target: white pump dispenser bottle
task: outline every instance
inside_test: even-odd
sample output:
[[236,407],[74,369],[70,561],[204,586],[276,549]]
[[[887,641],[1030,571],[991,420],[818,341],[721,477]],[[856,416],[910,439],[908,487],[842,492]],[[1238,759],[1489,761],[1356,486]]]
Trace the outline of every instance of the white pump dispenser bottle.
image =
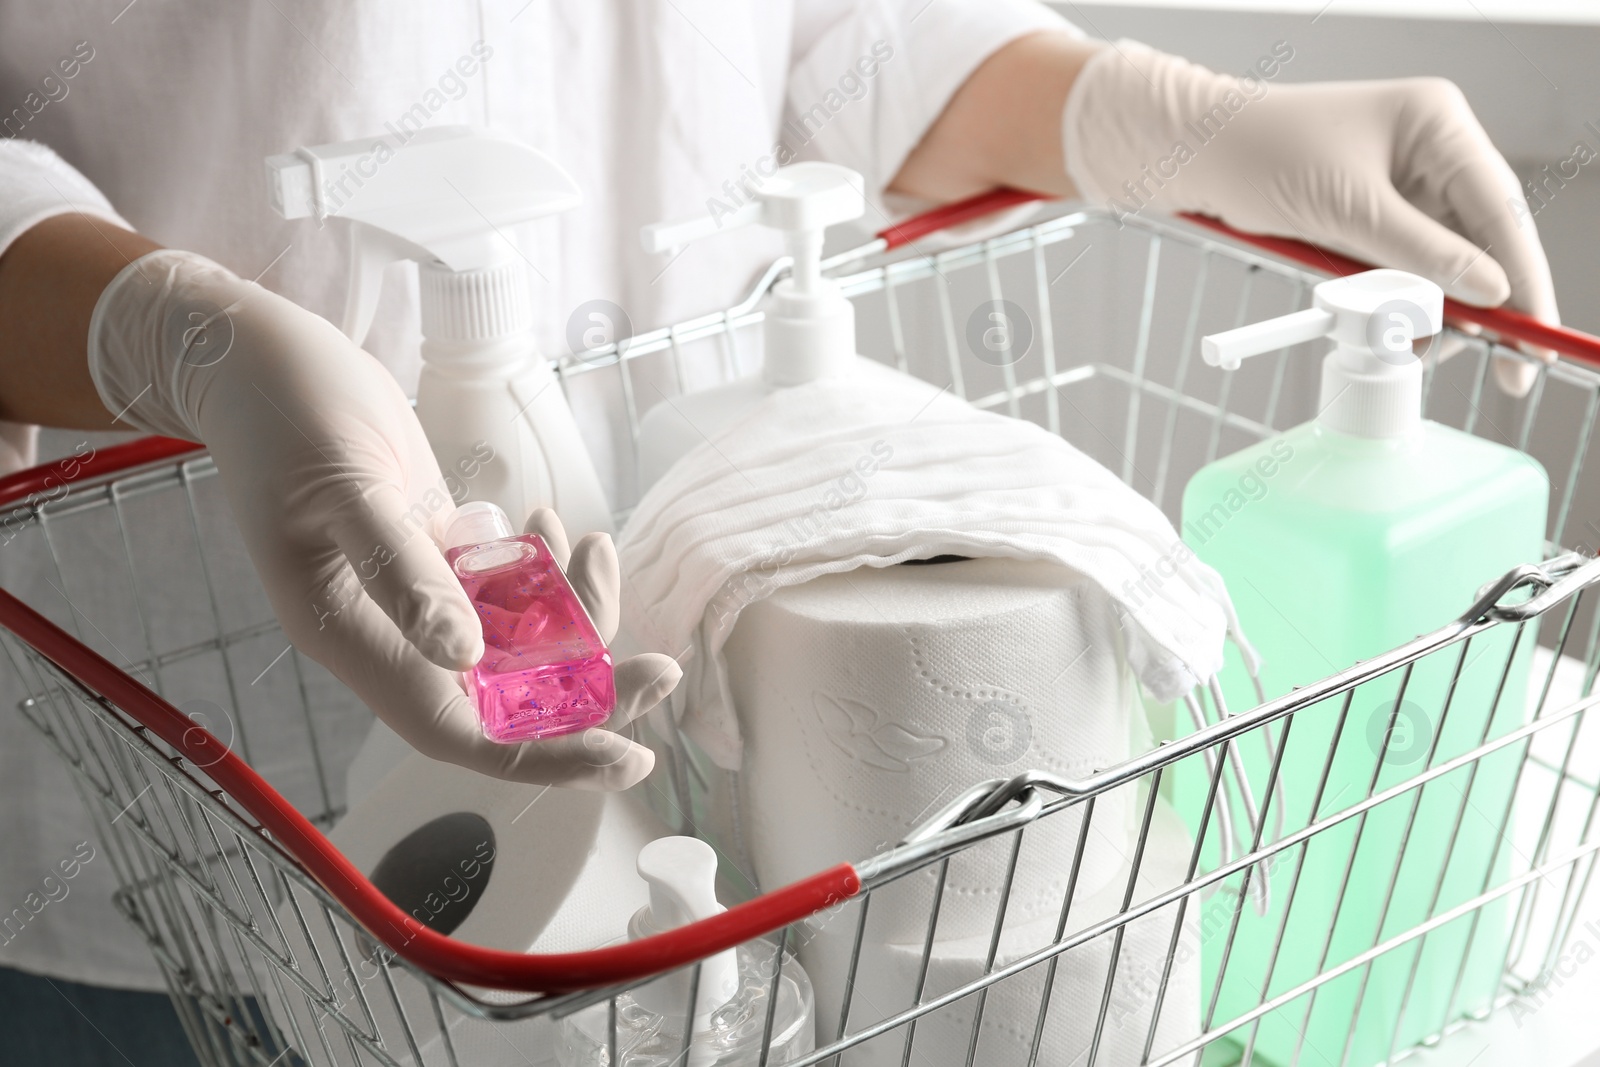
[[652,408],[641,421],[639,442],[641,490],[649,487],[682,455],[736,421],[756,403],[777,390],[822,378],[852,374],[856,361],[854,307],[821,272],[821,254],[826,227],[860,217],[866,211],[862,175],[834,163],[806,162],[782,168],[755,188],[753,200],[731,215],[646,226],[641,235],[646,252],[674,253],[679,247],[729,229],[756,223],[781,231],[792,263],[791,275],[773,286],[763,323],[763,368],[760,375],[680,397]]
[[521,142],[467,127],[441,127],[419,131],[402,145],[386,136],[300,149],[265,160],[272,205],[283,218],[349,219],[352,255],[342,330],[359,345],[366,338],[389,263],[410,259],[418,263],[423,344],[416,413],[446,475],[471,463],[465,499],[491,501],[513,516],[525,516],[538,506],[554,507],[572,536],[613,529],[610,509],[555,373],[535,349],[529,265],[510,238],[513,228],[578,205],[581,196],[569,175],[546,156]]

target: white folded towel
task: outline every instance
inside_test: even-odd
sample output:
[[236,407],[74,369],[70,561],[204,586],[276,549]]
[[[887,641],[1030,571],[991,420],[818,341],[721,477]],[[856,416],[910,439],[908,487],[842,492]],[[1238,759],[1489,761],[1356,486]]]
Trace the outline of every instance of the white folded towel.
[[741,609],[776,590],[829,573],[944,555],[1051,560],[1089,577],[1116,602],[1126,637],[1128,662],[1152,697],[1163,702],[1178,698],[1222,669],[1224,641],[1231,633],[1252,662],[1220,575],[1196,559],[1158,508],[1063,439],[1031,423],[981,411],[927,383],[862,358],[855,374],[780,390],[759,403],[745,418],[688,454],[647,492],[619,537],[625,625],[634,642],[678,656],[685,668],[685,730],[722,768],[737,769],[741,758],[740,728],[729,695],[722,650]]

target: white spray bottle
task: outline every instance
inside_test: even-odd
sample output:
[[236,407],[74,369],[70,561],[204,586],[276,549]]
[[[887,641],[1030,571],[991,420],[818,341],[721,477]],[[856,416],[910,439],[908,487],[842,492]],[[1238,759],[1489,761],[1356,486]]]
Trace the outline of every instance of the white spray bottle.
[[609,506],[559,383],[534,344],[530,267],[512,240],[513,228],[578,205],[581,196],[569,175],[543,153],[514,140],[466,127],[441,127],[419,131],[403,144],[388,136],[300,149],[265,160],[272,205],[283,218],[349,219],[352,263],[342,329],[358,345],[367,337],[388,264],[408,259],[418,263],[423,343],[416,412],[444,473],[459,471],[464,460],[478,469],[465,485],[466,499],[491,501],[519,520],[540,505],[554,507],[574,539],[586,532],[613,529]]
[[641,420],[639,443],[641,490],[649,487],[680,457],[736,420],[756,403],[777,390],[821,378],[852,373],[857,363],[853,306],[833,281],[821,275],[821,254],[826,227],[862,216],[865,206],[863,177],[848,168],[829,163],[805,162],[782,168],[755,188],[753,200],[731,215],[645,226],[641,235],[646,252],[674,254],[682,245],[755,222],[782,231],[792,264],[791,276],[774,285],[764,320],[762,374],[657,404]]

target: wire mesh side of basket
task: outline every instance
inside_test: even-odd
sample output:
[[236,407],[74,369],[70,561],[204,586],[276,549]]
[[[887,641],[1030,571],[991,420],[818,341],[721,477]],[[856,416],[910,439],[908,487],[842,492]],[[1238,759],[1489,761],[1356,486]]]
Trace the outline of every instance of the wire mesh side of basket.
[[[772,935],[812,970],[820,1026],[815,1049],[789,1062],[820,1063],[850,1048],[867,1063],[930,1055],[968,1063],[1180,1063],[1224,1040],[1244,1049],[1263,1019],[1311,1017],[1318,999],[1383,967],[1407,976],[1393,1032],[1397,1049],[1438,1033],[1549,977],[1593,874],[1597,785],[1577,761],[1594,746],[1590,697],[1561,702],[1554,658],[1534,681],[1530,705],[1463,748],[1432,745],[1421,760],[1395,762],[1387,741],[1369,750],[1374,785],[1268,834],[1271,808],[1247,830],[1249,849],[1228,865],[1212,866],[1229,788],[1220,770],[1237,751],[1271,749],[1270,774],[1317,723],[1335,723],[1335,737],[1371,746],[1369,706],[1388,709],[1388,730],[1423,672],[1433,671],[1449,690],[1476,656],[1489,677],[1512,673],[1545,624],[1560,647],[1579,643],[1573,624],[1596,576],[1592,572],[1526,617],[1485,615],[1331,679],[1312,692],[1213,722],[1200,743],[1178,743],[1079,782],[1036,772],[978,785],[903,841],[858,864],[866,890],[860,898]],[[72,766],[122,884],[118,903],[155,949],[192,1036],[209,1063],[277,1063],[291,1047],[305,1063],[468,1064],[489,1041],[558,1041],[556,1014],[611,1012],[615,990],[533,1000],[452,988],[390,958],[206,779],[206,769],[180,757],[8,636],[5,645],[42,694],[23,710]],[[1442,797],[1452,819],[1448,846],[1435,870],[1407,870],[1403,884],[1432,890],[1426,900],[1398,901],[1399,852],[1384,884],[1348,886],[1343,896],[1381,896],[1384,910],[1407,908],[1355,952],[1283,939],[1297,883],[1316,849],[1341,858],[1347,878],[1367,832],[1384,822],[1414,828],[1423,796]],[[1241,1011],[1198,996],[1199,964],[1264,936],[1272,954],[1261,997]],[[1493,988],[1455,989],[1425,1012],[1410,1006],[1420,958],[1441,942],[1464,957],[1495,954]],[[990,910],[952,930],[949,900],[965,866],[1003,870]],[[1053,861],[1063,868],[1047,895],[1027,901],[1010,892],[1021,870]],[[1495,843],[1487,862],[1466,879],[1449,858],[1465,835]],[[1491,810],[1472,779],[1493,763],[1516,779]],[[1123,859],[1109,880],[1085,867],[1086,853],[1109,838]],[[1265,916],[1254,913],[1251,880],[1272,879],[1282,904]],[[938,955],[953,937],[979,947],[963,970]],[[1178,815],[1172,783],[1187,777],[1204,802]],[[1462,705],[1424,708],[1440,729]],[[1339,1061],[1341,1049],[1317,1048],[1304,1062]],[[898,944],[884,924],[922,936]],[[1195,819],[1193,845],[1174,819]],[[1096,1008],[1085,1013],[1079,995],[1089,988]],[[1561,578],[1527,580],[1541,593]],[[1015,1029],[1021,1003],[1030,1026]]]
[[[1593,597],[1575,589],[1536,619],[1490,622],[1266,723],[1184,754],[1119,768],[1086,789],[1056,793],[1047,781],[992,784],[963,820],[865,861],[869,895],[779,934],[818,972],[818,1063],[842,1045],[899,1062],[902,1049],[961,1048],[956,1062],[1007,1063],[992,1042],[997,1005],[1033,997],[1038,1011],[1017,1052],[1047,1064],[1063,1048],[1097,1062],[1182,1062],[1197,1047],[1230,1039],[1243,1046],[1267,1014],[1310,1012],[1329,983],[1361,982],[1376,961],[1422,951],[1491,906],[1510,919],[1495,999],[1542,980],[1566,939],[1592,865],[1589,834],[1595,788],[1580,734],[1596,660]],[[1168,223],[1139,219],[1120,230],[1103,217],[1073,212],[988,242],[856,270],[844,283],[857,300],[865,351],[997,409],[1055,429],[1173,512],[1175,491],[1202,462],[1310,416],[1315,371],[1302,353],[1286,353],[1234,378],[1211,376],[1193,356],[1201,333],[1305,304],[1312,280],[1302,272]],[[176,760],[123,716],[7,636],[6,643],[32,697],[26,712],[73,765],[119,866],[121,905],[155,947],[197,1045],[212,1063],[271,1063],[292,1045],[310,1063],[459,1063],[475,1031],[544,1026],[559,1012],[606,1010],[608,991],[556,998],[497,997],[436,982],[375,946],[190,763]],[[330,714],[347,696],[319,669],[289,650],[248,570],[204,458],[81,484],[0,515],[7,540],[32,546],[41,567],[21,580],[26,594],[89,644],[192,714],[325,825],[342,809],[340,767],[353,750],[364,713]],[[1443,793],[1487,758],[1515,765],[1517,805],[1496,824],[1507,855],[1489,863],[1492,885],[1462,900],[1445,897],[1356,956],[1324,955],[1317,973],[1297,981],[1286,965],[1252,1006],[1206,1003],[1175,1023],[1174,974],[1236,943],[1254,921],[1250,880],[1291,878],[1300,854],[1391,811],[1403,817],[1412,796]],[[1541,639],[1583,659],[1586,675],[1571,693],[1552,683],[1526,705],[1532,723],[1395,770],[1371,752],[1383,776],[1368,797],[1340,797],[1303,824],[1271,828],[1217,777],[1236,751],[1294,744],[1295,722],[1323,721],[1364,746],[1374,709],[1403,707],[1402,680],[1420,670],[1448,680],[1471,645],[1476,672],[1531,652]],[[1552,474],[1551,545],[1583,543],[1594,485],[1585,478],[1600,380],[1583,366],[1545,368],[1528,398],[1507,401],[1491,385],[1491,356],[1522,357],[1482,339],[1451,335],[1462,352],[1429,373],[1429,415],[1534,453]],[[570,389],[613,379],[624,399],[649,375],[669,395],[750,366],[760,317],[753,300],[744,307],[562,363]],[[940,969],[931,954],[946,886],[964,863],[1003,870],[991,926],[967,931],[978,943],[976,971]],[[925,926],[901,966],[903,1002],[866,1003],[875,924],[886,914]],[[718,775],[671,737],[664,784],[681,827],[731,841],[695,818]],[[1178,778],[1200,783],[1205,815],[1173,871],[1145,868],[1152,833],[1175,817],[1170,800]],[[1131,877],[1111,888],[1102,912],[1088,911],[1082,857],[1109,827],[1125,845]],[[1013,875],[1047,836],[1067,842],[1051,898],[1012,902]],[[1028,321],[1032,338],[999,360],[978,358],[965,325],[988,323],[997,306]],[[1396,1048],[1485,1007],[1455,992],[1443,1011],[1403,1008]],[[1129,938],[1171,944],[1153,971],[1127,966]],[[1098,978],[1098,1011],[1061,1010],[1059,992]],[[627,455],[641,415],[629,399],[618,432]],[[1230,866],[1212,866],[1221,836],[1245,837]],[[185,605],[177,623],[148,609],[158,595]],[[1023,914],[1045,916],[1033,942],[1015,931]],[[260,725],[270,715],[297,725],[274,741]],[[1206,697],[1203,712],[1222,727],[1222,709]],[[726,859],[758,880],[730,845]],[[183,567],[161,563],[177,543]],[[618,499],[631,501],[624,462]],[[1377,716],[1385,738],[1397,724]]]

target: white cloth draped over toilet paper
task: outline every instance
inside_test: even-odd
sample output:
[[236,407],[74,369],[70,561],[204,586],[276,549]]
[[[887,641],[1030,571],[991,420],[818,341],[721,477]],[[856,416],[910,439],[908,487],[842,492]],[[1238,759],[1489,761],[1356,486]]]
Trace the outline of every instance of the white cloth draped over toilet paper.
[[774,393],[740,422],[683,458],[645,494],[619,538],[625,626],[635,641],[679,657],[684,667],[685,732],[725,769],[741,765],[741,736],[721,652],[743,607],[780,589],[827,574],[946,555],[1052,561],[1088,577],[1118,606],[1129,663],[1149,694],[1161,703],[1176,699],[1221,670],[1225,639],[1231,634],[1252,661],[1220,576],[1195,558],[1157,507],[1060,437],[1031,423],[979,410],[931,385],[863,359],[855,376],[811,382]]
[[[625,631],[634,643],[680,657],[686,680],[674,702],[684,732],[731,776],[708,801],[706,828],[768,890],[840,860],[858,859],[896,841],[950,797],[976,782],[1034,767],[1078,778],[1117,764],[1150,744],[1134,676],[1153,699],[1170,702],[1217,673],[1230,632],[1251,661],[1219,575],[1196,560],[1158,508],[1061,438],[1031,423],[981,411],[935,387],[863,359],[855,375],[781,390],[679,462],[645,495],[619,538]],[[1004,885],[1009,885],[997,966],[1051,944],[1075,852],[1081,855],[1068,931],[1116,916],[1148,792],[1134,783],[1055,813],[1027,828],[1007,877],[1011,838],[997,838],[877,890],[863,936],[849,1024],[854,1031],[906,1008],[915,983],[936,891],[940,901],[926,990],[933,996],[981,976]],[[1111,1067],[1140,1062],[1178,910],[1170,906],[1128,925],[1114,977],[1109,936],[1099,936],[1061,955],[1039,1064],[1066,1066],[1095,1044],[1094,1011],[1109,988],[1113,1010],[1096,1060]],[[990,990],[978,1063],[1026,1062],[1043,991],[1040,967]],[[835,1035],[857,923],[849,908],[802,933],[798,949],[816,989],[820,1041]],[[1187,908],[1153,1047],[1157,1055],[1197,1033],[1200,995],[1195,907]],[[1137,899],[1180,885],[1191,846],[1181,820],[1159,800]],[[973,1001],[969,998],[922,1020],[914,1061],[932,1067],[966,1062]],[[901,1029],[848,1053],[850,1067],[901,1062]],[[969,558],[938,566],[890,566],[942,556]]]

